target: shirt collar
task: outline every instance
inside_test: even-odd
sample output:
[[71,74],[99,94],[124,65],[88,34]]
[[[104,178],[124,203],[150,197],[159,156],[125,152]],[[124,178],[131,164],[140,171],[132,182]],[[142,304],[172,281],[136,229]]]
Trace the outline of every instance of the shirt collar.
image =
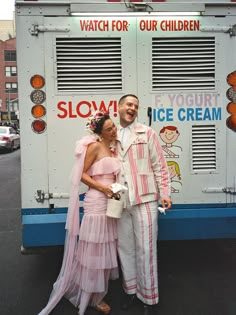
[[119,129],[120,131],[126,129],[124,130],[129,130],[127,129],[131,130],[131,129],[135,124],[135,122],[132,123],[126,127],[121,127],[123,126],[119,125]]

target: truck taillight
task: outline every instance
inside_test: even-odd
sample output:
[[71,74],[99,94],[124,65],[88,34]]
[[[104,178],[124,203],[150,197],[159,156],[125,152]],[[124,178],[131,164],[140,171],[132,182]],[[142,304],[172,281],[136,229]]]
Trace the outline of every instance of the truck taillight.
[[228,102],[227,109],[228,113],[234,115],[236,115],[236,103],[230,102],[229,104]]
[[232,102],[228,103],[227,108],[228,113],[232,115],[227,118],[226,123],[227,127],[235,132],[236,132],[236,71],[234,71],[227,76],[227,82],[231,87],[227,90],[226,94],[227,98]]
[[39,104],[43,103],[46,99],[46,95],[44,91],[40,90],[35,90],[33,91],[32,91],[30,96],[31,100],[34,104]]
[[234,131],[236,131],[236,115],[231,115],[231,116],[227,118],[226,123],[227,127]]
[[36,118],[32,123],[31,127],[34,132],[39,134],[43,133],[46,129],[46,122],[42,119],[40,119],[46,115],[46,109],[44,105],[41,104],[46,101],[46,93],[41,89],[43,88],[45,84],[45,80],[43,76],[37,74],[31,77],[30,82],[31,86],[35,89],[31,92],[30,97],[31,101],[35,104],[31,109],[31,113],[34,118]]
[[46,110],[44,106],[42,105],[37,105],[33,106],[31,111],[32,115],[36,118],[40,118],[44,116],[45,116],[46,112]]
[[38,120],[34,120],[32,123],[32,128],[34,132],[39,133],[43,133],[45,131],[46,127],[46,122],[40,119]]
[[45,85],[45,81],[43,77],[40,75],[35,75],[32,77],[31,78],[30,82],[32,87],[36,89],[40,89]]

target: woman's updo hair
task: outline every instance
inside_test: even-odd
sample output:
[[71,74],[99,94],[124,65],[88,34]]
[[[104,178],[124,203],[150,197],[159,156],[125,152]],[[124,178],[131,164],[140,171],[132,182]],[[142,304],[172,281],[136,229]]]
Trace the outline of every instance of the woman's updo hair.
[[110,119],[110,117],[108,113],[104,113],[102,110],[98,110],[92,114],[88,119],[88,121],[86,125],[86,128],[90,133],[101,134],[102,130],[104,124],[107,119]]

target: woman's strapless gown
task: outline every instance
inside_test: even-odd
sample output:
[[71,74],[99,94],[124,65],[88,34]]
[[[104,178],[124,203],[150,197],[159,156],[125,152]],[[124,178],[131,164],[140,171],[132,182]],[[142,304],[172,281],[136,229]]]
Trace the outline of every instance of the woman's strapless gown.
[[[108,283],[109,279],[114,279],[118,278],[117,249],[117,224],[116,220],[106,216],[107,198],[103,192],[90,188],[87,192],[84,201],[84,215],[81,224],[78,245],[78,249],[72,270],[73,280],[68,289],[65,296],[77,307],[78,305],[80,310],[80,315],[83,315],[88,305],[94,306],[98,304],[108,292]],[[115,182],[115,175],[120,171],[120,165],[117,158],[105,157],[93,164],[88,173],[95,180],[106,185],[110,185]]]
[[[116,220],[106,216],[107,198],[104,194],[94,189],[88,189],[84,202],[84,214],[81,225],[78,239],[72,235],[66,234],[64,254],[61,270],[57,279],[53,286],[53,289],[48,302],[44,309],[38,315],[49,315],[59,301],[64,295],[75,307],[79,307],[79,314],[83,315],[88,305],[94,306],[98,304],[107,293],[109,279],[114,279],[118,278],[117,250],[117,224]],[[115,182],[115,178],[120,170],[120,164],[118,158],[109,157],[105,157],[94,163],[89,170],[88,174],[97,181],[106,185],[109,185]]]

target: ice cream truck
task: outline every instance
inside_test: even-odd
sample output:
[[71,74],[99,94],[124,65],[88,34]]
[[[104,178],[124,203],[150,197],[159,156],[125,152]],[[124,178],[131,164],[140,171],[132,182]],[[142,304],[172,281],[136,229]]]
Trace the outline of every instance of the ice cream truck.
[[[111,118],[118,122],[117,106],[120,96],[129,93],[136,94],[141,102],[137,121],[153,127],[159,137],[169,170],[173,203],[172,209],[159,216],[159,240],[172,240],[222,238],[236,238],[236,1],[224,0],[188,1],[168,0],[164,1],[98,0],[37,0],[33,1],[15,0],[18,79],[20,114],[21,146],[22,239],[22,252],[40,247],[64,245],[65,225],[70,187],[70,174],[75,159],[74,154],[75,142],[87,133],[85,126],[90,113],[98,109],[109,111]],[[80,197],[82,210],[83,205],[83,192]]]

